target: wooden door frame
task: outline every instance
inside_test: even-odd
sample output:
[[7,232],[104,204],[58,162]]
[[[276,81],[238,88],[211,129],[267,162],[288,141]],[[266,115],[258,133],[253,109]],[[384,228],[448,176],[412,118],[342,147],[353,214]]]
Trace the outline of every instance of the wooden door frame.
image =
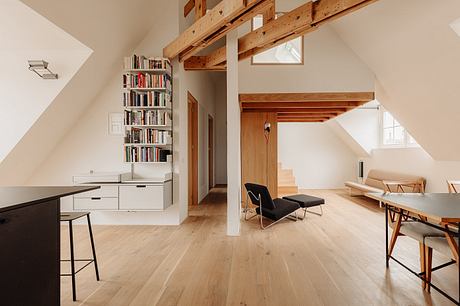
[[188,124],[187,122],[188,130],[188,196],[188,205],[190,206],[198,204],[198,102],[193,96],[190,92],[187,93],[188,117]]
[[209,113],[208,118],[208,180],[209,184],[208,186],[208,190],[211,190],[214,186],[214,119]]

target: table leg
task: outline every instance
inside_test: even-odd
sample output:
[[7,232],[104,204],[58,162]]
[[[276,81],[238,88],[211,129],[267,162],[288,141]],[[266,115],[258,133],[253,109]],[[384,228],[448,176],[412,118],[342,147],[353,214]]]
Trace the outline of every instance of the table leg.
[[389,213],[387,204],[385,203],[384,202],[385,210],[385,232],[386,240],[385,251],[386,257],[385,255],[386,261],[386,268],[390,267],[389,266],[388,246],[388,213]]

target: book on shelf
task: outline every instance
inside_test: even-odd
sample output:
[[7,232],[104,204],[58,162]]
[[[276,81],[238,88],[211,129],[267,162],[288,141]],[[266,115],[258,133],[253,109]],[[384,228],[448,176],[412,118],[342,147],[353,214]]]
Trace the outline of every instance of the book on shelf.
[[124,110],[124,124],[129,126],[130,125],[150,125],[167,126],[171,126],[171,112],[167,110],[141,110]]
[[171,71],[171,64],[169,60],[165,58],[157,57],[151,57],[139,56],[134,54],[134,55],[124,58],[124,70],[154,70],[154,69],[161,70],[165,70],[169,72]]
[[123,105],[126,107],[160,107],[171,108],[171,95],[166,92],[162,92],[150,91],[146,92],[125,91],[123,94]]
[[123,76],[123,87],[128,89],[135,88],[145,88],[162,89],[171,90],[171,77],[165,74],[163,75],[152,74],[147,72],[141,72],[137,73],[125,73]]
[[163,131],[149,128],[145,129],[139,128],[134,128],[126,130],[125,139],[125,144],[148,144],[167,145],[172,143],[172,137],[170,131]]
[[171,151],[169,150],[153,147],[148,147],[126,146],[125,149],[125,161],[128,162],[167,162],[168,160],[168,155],[171,155]]

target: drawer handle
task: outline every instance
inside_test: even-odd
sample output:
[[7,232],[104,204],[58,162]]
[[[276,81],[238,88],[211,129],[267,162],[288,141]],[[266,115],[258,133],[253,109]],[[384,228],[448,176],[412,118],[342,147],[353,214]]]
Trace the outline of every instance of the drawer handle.
[[101,200],[101,197],[92,197],[91,200]]
[[3,224],[7,223],[8,221],[8,219],[4,218],[0,218],[0,225]]
[[136,185],[136,188],[146,188],[146,185]]

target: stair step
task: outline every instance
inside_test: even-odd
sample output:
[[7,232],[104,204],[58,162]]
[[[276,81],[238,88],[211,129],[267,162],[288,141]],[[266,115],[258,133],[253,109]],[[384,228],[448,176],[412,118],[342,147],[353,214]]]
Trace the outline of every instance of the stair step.
[[298,192],[298,187],[296,186],[278,186],[278,192],[279,196],[284,195],[293,194],[297,194]]

